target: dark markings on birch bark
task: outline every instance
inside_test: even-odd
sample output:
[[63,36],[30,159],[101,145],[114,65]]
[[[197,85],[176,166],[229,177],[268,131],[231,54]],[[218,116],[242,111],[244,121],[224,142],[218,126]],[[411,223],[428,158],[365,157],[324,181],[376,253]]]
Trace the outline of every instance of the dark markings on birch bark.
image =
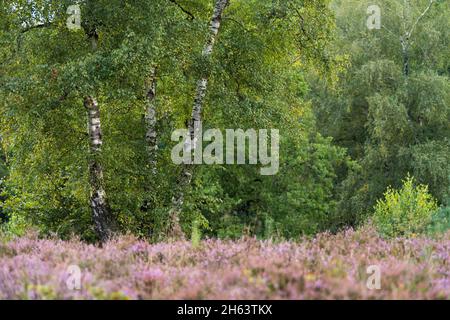
[[[193,165],[186,164],[182,166],[182,170],[177,182],[177,189],[172,200],[172,208],[169,217],[169,229],[168,234],[169,238],[178,239],[185,238],[180,225],[179,218],[184,202],[184,195],[185,189],[191,182],[193,174]],[[193,146],[196,134],[201,134],[201,132],[196,133],[194,128],[200,128],[195,124],[199,124],[201,121],[203,102],[206,95],[210,70],[207,69],[202,78],[198,80],[191,118],[188,126],[191,142],[191,150],[198,146]],[[209,37],[202,53],[205,60],[210,59],[219,31],[223,13],[229,2],[229,0],[216,0],[215,3],[213,15],[210,22]]]
[[90,189],[91,187],[90,204],[94,224],[94,228],[101,242],[105,242],[112,237],[114,228],[113,227],[114,223],[108,205],[104,185],[103,170],[99,160],[99,156],[101,152],[102,142],[102,138],[99,107],[97,101],[91,97],[86,97],[84,101],[84,105],[88,113],[88,123],[90,143],[89,177]]

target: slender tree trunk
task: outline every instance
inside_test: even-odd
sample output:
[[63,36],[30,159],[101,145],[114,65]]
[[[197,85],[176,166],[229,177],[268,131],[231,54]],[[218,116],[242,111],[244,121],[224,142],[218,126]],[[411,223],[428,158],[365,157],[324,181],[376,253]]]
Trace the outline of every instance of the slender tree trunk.
[[84,101],[84,105],[88,112],[88,121],[90,144],[89,178],[89,180],[91,191],[90,202],[95,230],[101,242],[104,242],[111,238],[113,234],[113,221],[110,210],[107,203],[104,185],[103,170],[99,161],[99,157],[101,153],[102,139],[99,107],[97,101],[91,97],[86,97]]
[[405,40],[402,36],[401,43],[402,48],[403,66],[403,72],[404,76],[408,76],[409,74],[409,49],[408,51],[409,46],[408,39]]
[[158,148],[157,143],[156,120],[156,105],[155,101],[156,97],[157,75],[157,67],[153,66],[150,73],[150,82],[149,87],[147,93],[147,101],[145,113],[146,131],[146,138],[148,158],[148,162],[154,176],[156,173],[156,164],[157,150]]
[[[147,85],[146,102],[144,113],[145,125],[146,131],[145,136],[147,155],[147,166],[150,172],[149,176],[144,186],[144,191],[146,196],[141,207],[141,211],[146,212],[150,210],[152,194],[151,194],[153,182],[156,178],[157,170],[157,151],[158,147],[157,143],[156,118],[156,98],[157,76],[157,68],[154,64],[151,69]],[[149,230],[149,236],[153,234],[152,230]]]
[[[416,27],[419,23],[426,15],[436,1],[437,0],[429,0],[428,6],[424,10],[418,17],[408,30],[405,30],[404,35],[400,37],[401,47],[402,47],[403,67],[403,73],[406,78],[409,74],[410,70],[409,61],[410,57],[409,56],[409,52],[410,40],[413,34]],[[406,25],[406,20],[409,20],[410,12],[410,5],[408,0],[404,0],[403,10],[403,20],[404,30]]]
[[[95,231],[101,243],[111,239],[115,230],[115,223],[108,205],[104,184],[103,170],[100,161],[102,142],[101,123],[99,107],[96,98],[87,95],[84,99],[84,105],[88,113],[88,127],[90,143],[89,175],[90,193],[90,203]],[[91,48],[94,53],[97,50],[99,37],[96,28],[92,26],[92,29],[85,29],[85,33],[88,37],[91,43]]]
[[[172,209],[170,213],[170,222],[169,237],[177,239],[185,238],[180,225],[179,218],[184,202],[184,194],[185,188],[191,183],[193,172],[192,164],[184,164],[181,173],[177,182],[178,189],[172,200]],[[200,146],[196,146],[195,140],[196,134],[203,134],[200,132],[195,132],[195,128],[199,128],[201,127],[203,102],[206,95],[210,70],[206,68],[205,72],[197,83],[196,93],[190,122],[188,128],[190,137],[191,151]],[[219,31],[224,10],[229,3],[229,0],[216,0],[215,3],[213,15],[210,24],[210,30],[207,42],[202,53],[204,60],[209,60],[211,56]]]

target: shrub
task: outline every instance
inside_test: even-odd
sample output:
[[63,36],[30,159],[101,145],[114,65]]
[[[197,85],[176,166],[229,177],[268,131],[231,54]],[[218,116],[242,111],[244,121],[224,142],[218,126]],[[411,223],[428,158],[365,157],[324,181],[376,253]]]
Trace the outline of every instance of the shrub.
[[381,234],[388,237],[407,236],[412,236],[416,234],[424,232],[431,221],[433,213],[437,210],[437,202],[428,192],[428,187],[425,185],[414,186],[414,179],[408,175],[400,190],[396,190],[389,187],[385,193],[383,200],[378,200],[375,208],[375,212],[373,217],[373,221],[378,231]]
[[2,225],[0,229],[2,233],[6,236],[11,237],[18,236],[20,237],[25,235],[27,231],[31,229],[32,227],[25,219],[24,217],[16,214],[13,214],[7,223]]

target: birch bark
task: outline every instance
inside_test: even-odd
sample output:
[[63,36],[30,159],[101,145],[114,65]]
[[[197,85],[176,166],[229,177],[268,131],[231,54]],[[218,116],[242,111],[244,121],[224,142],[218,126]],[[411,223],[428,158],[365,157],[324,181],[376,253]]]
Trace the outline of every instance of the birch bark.
[[89,178],[90,188],[91,188],[90,203],[94,225],[94,228],[101,242],[105,242],[111,238],[113,234],[113,220],[108,205],[104,185],[103,170],[98,158],[101,153],[102,142],[102,138],[99,106],[96,100],[89,96],[84,99],[84,105],[88,113],[88,122],[90,145]]
[[[88,96],[84,100],[84,105],[88,113],[88,127],[90,143],[89,178],[91,192],[90,197],[90,205],[94,224],[94,228],[101,243],[111,239],[114,233],[115,226],[115,222],[113,218],[108,203],[104,183],[103,169],[100,162],[101,149],[103,141],[102,140],[100,110],[97,101],[94,97]],[[92,51],[96,52],[98,45],[98,32],[94,29],[86,33],[91,41]]]
[[146,135],[145,137],[147,145],[148,162],[154,176],[156,173],[156,159],[158,146],[157,145],[156,118],[156,105],[155,101],[156,97],[157,75],[157,67],[155,66],[151,68],[150,77],[150,82],[146,97],[147,99],[145,114],[146,130]]

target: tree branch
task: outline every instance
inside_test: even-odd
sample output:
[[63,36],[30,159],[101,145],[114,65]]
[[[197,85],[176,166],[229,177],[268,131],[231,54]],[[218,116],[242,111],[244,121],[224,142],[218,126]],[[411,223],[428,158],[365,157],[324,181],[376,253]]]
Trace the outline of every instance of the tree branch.
[[195,17],[192,13],[187,10],[180,4],[175,0],[169,0],[169,1],[177,6],[181,11],[187,15],[188,15],[188,19],[190,20],[194,20],[195,18]]
[[412,26],[409,32],[406,33],[407,38],[410,38],[415,28],[420,21],[426,14],[430,9],[435,1],[436,0],[430,0],[428,7],[423,11],[421,15],[420,15]]
[[30,26],[25,28],[20,31],[21,33],[25,33],[31,30],[35,29],[39,29],[48,27],[52,25],[52,23],[51,22],[48,22],[40,24]]

